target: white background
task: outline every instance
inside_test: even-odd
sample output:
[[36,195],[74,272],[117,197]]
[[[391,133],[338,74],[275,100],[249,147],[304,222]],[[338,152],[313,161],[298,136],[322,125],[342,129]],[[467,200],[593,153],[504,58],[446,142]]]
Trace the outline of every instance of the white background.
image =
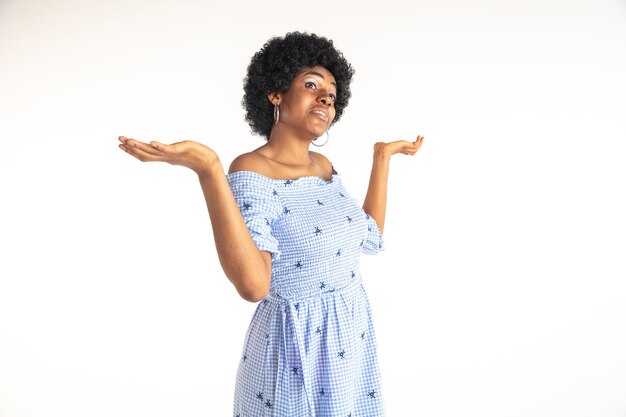
[[235,376],[245,332],[255,306],[240,299],[218,264],[204,199],[196,176],[187,168],[139,161],[118,149],[117,135],[169,143],[191,138],[215,148],[226,167],[235,156],[262,145],[264,140],[250,134],[241,110],[242,82],[249,59],[269,37],[301,29],[331,38],[356,69],[351,103],[323,150],[341,174],[348,190],[362,201],[366,191],[373,142],[426,136],[422,148],[415,157],[396,156],[392,161],[384,254],[363,258],[363,270],[374,313],[388,416],[467,417],[626,416],[626,186],[626,2],[615,0],[456,1],[452,0],[313,2],[273,1],[158,1],[0,0],[0,417],[230,416]]

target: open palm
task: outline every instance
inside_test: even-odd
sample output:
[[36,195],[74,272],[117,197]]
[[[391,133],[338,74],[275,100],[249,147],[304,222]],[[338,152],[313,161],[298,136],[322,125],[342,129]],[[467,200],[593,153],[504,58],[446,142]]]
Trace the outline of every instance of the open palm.
[[402,140],[390,142],[379,142],[374,145],[376,152],[382,152],[384,155],[389,157],[395,154],[400,153],[407,155],[415,155],[420,148],[422,144],[424,137],[420,135],[414,142],[410,142],[405,140]]
[[211,148],[198,142],[187,140],[170,144],[165,144],[151,140],[150,144],[121,136],[118,139],[122,142],[119,146],[121,149],[143,162],[157,161],[164,162],[174,165],[184,166],[193,170],[198,174],[213,161],[218,158],[216,154]]

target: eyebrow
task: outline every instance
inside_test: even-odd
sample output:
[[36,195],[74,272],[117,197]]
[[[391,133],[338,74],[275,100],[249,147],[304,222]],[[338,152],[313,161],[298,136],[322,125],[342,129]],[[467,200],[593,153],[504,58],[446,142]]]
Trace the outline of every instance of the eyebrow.
[[[317,72],[313,71],[308,71],[302,75],[314,75],[318,76],[324,80],[325,80],[325,77],[321,74]],[[334,82],[332,82],[330,83],[336,87],[337,87],[336,83]]]

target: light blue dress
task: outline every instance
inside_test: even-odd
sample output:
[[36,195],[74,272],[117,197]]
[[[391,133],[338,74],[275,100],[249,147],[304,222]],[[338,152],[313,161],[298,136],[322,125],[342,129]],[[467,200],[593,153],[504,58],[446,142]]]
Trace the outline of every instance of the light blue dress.
[[233,416],[244,417],[276,416],[281,417],[374,417],[384,415],[375,339],[369,303],[362,284],[359,263],[361,253],[374,254],[383,249],[382,237],[376,223],[344,189],[339,175],[335,172],[330,182],[314,175],[292,180],[275,180],[246,170],[226,175],[233,194],[258,249],[272,253],[272,277],[268,296],[258,304],[246,335],[237,375]]

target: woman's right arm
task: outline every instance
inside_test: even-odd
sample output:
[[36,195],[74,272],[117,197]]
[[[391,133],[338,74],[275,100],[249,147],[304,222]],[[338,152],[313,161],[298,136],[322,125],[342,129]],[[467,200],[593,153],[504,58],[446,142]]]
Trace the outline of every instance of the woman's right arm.
[[206,168],[199,171],[198,175],[207,206],[213,231],[217,251],[220,263],[226,275],[235,286],[240,295],[246,300],[255,302],[264,298],[268,293],[271,274],[271,253],[260,251],[254,242],[239,210],[225,175],[224,170],[217,156],[214,161],[206,164]]
[[196,142],[186,141],[168,145],[157,142],[145,143],[120,137],[121,148],[142,161],[160,161],[188,167],[197,173],[203,191],[209,214],[218,255],[223,270],[242,298],[253,303],[262,299],[268,294],[271,275],[271,253],[264,251],[260,251],[253,240],[240,212],[225,175],[223,167],[217,155],[209,148]]

